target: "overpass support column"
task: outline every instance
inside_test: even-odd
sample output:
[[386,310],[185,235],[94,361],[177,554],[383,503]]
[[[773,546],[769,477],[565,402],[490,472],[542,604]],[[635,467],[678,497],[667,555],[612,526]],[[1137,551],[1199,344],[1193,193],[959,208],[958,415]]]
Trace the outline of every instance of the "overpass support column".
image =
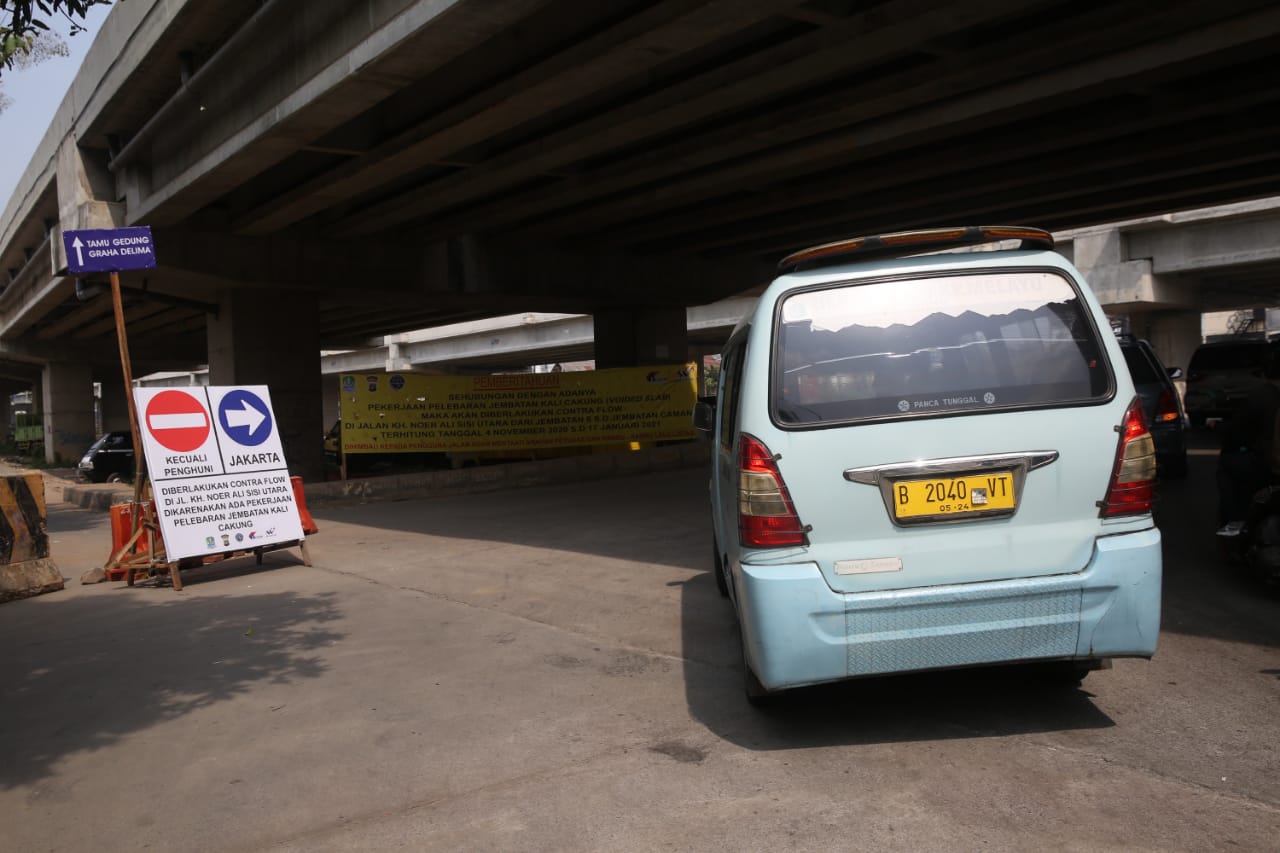
[[[69,134],[63,141],[58,151],[57,170],[57,183],[60,223],[63,230],[119,227],[125,224],[125,210],[123,205],[115,201],[114,179],[106,164],[106,153],[79,148],[74,134]],[[54,250],[57,255],[62,255],[61,239],[55,241]]]
[[10,396],[14,392],[7,383],[0,383],[0,443],[6,443],[13,438],[12,422],[13,412]]
[[1153,311],[1131,316],[1130,327],[1134,334],[1147,340],[1167,367],[1180,367],[1186,373],[1192,354],[1202,341],[1201,314],[1196,311]]
[[127,431],[131,429],[128,410],[127,394],[122,377],[118,374],[112,378],[99,380],[100,386],[100,405],[101,427],[103,432],[114,431]]
[[685,307],[644,307],[632,309],[608,309],[596,312],[593,316],[593,326],[595,361],[598,369],[672,363],[685,363],[688,359],[687,313]]
[[267,384],[290,472],[310,482],[323,480],[322,405],[322,386],[317,304],[314,295],[305,292],[224,287],[220,293],[218,317],[210,317],[208,332],[210,385],[242,385]]
[[92,369],[86,365],[64,362],[51,362],[44,368],[42,378],[42,405],[46,462],[75,464],[96,438],[95,429],[93,385]]

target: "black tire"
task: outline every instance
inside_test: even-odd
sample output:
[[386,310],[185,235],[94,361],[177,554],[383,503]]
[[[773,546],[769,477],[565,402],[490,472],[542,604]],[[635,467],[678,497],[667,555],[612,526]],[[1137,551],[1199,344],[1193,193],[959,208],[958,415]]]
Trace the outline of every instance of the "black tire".
[[110,483],[118,483],[123,482],[123,476],[118,473],[112,473],[107,476],[105,482]]
[[722,560],[718,546],[713,536],[712,549],[712,570],[714,574],[717,588],[721,597],[728,597],[729,593]]

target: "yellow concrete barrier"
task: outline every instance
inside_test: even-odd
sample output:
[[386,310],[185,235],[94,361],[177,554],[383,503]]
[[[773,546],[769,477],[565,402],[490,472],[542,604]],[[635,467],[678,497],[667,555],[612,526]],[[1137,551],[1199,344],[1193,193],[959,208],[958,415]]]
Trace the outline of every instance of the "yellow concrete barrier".
[[64,584],[60,570],[50,558],[46,525],[47,513],[42,475],[36,474],[0,477],[0,602],[31,596],[62,589]]

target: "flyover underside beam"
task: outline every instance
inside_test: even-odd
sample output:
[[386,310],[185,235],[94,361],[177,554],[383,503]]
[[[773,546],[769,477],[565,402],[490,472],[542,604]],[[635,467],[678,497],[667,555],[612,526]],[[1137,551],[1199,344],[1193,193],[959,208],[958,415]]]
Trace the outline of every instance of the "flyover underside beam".
[[1182,225],[1172,228],[1126,231],[1127,251],[1130,258],[1149,258],[1156,273],[1202,272],[1224,267],[1243,266],[1280,261],[1280,214],[1273,213],[1265,216],[1229,219]]
[[[487,206],[482,216],[491,226],[575,204],[685,172],[699,177],[747,156],[758,156],[780,168],[790,165],[813,166],[819,145],[827,157],[835,150],[842,159],[871,143],[859,124],[927,102],[937,101],[1027,73],[1027,62],[1051,63],[1048,51],[1012,62],[1009,57],[1024,54],[1035,33],[990,46],[963,66],[954,60],[917,61],[898,74],[856,76],[856,70],[930,45],[930,41],[961,29],[992,24],[1009,13],[1000,3],[954,5],[943,14],[916,3],[900,3],[857,16],[840,25],[763,49],[632,103],[587,119],[549,136],[536,139],[454,176],[430,183],[418,193],[349,215],[349,227],[357,233],[485,198],[530,177],[567,169],[571,176],[531,198],[502,198],[516,205],[506,212]],[[1064,52],[1097,50],[1096,42],[1123,46],[1134,25],[1112,11],[1101,10],[1102,19],[1083,36],[1067,37]],[[796,90],[815,78],[844,79],[821,86],[821,94],[794,97],[792,105],[752,111],[749,105]],[[655,138],[663,141],[621,161],[614,157],[596,167],[583,169],[578,163]],[[671,131],[691,127],[675,141],[668,141]],[[707,116],[725,116],[708,127]],[[644,203],[647,194],[627,200]],[[686,194],[690,187],[670,187]]]
[[[628,215],[633,218],[615,230],[619,212],[593,208],[599,219],[562,219],[548,228],[581,228],[584,237],[614,235],[638,247],[676,243],[692,250],[722,249],[752,239],[772,237],[776,249],[777,237],[854,215],[860,210],[891,211],[927,195],[932,201],[948,194],[962,198],[980,189],[985,196],[1008,193],[1048,175],[1079,179],[1102,169],[1144,168],[1154,155],[1169,158],[1181,169],[1189,153],[1205,150],[1205,129],[1212,127],[1214,145],[1257,151],[1259,138],[1273,139],[1279,131],[1252,118],[1249,111],[1280,100],[1280,95],[1266,96],[1251,92],[1243,95],[1222,94],[1175,112],[1155,110],[1131,96],[1118,96],[1085,126],[1069,111],[1034,124],[1018,120],[947,141],[943,156],[928,139],[856,165],[846,165],[817,177],[796,180],[783,188],[754,192],[748,201],[733,198],[664,211],[641,202]],[[1076,180],[1077,190],[1089,188],[1087,182]],[[1001,143],[992,145],[993,132]]]
[[[768,280],[768,268],[751,260],[701,260],[650,254],[643,256],[564,252],[540,245],[497,238],[478,237],[424,245],[407,236],[403,242],[297,240],[277,237],[257,238],[175,229],[156,229],[156,245],[164,245],[161,270],[178,270],[238,284],[265,284],[285,288],[367,294],[367,300],[381,300],[383,294],[410,306],[416,298],[428,300],[429,304],[501,314],[521,310],[559,310],[590,305],[624,305],[654,302],[654,288],[679,292],[682,303],[708,302],[721,293],[741,291]],[[373,301],[374,310],[383,310],[381,301]]]
[[426,166],[455,158],[471,147],[541,116],[549,106],[584,99],[662,64],[679,55],[765,19],[796,4],[796,0],[711,0],[703,3],[659,2],[511,77],[487,87],[474,96],[395,135],[368,152],[305,183],[239,219],[238,228],[251,232],[275,230],[325,209],[330,194],[351,195],[408,176]]
[[[370,20],[368,4],[319,3],[315,6],[348,10],[342,24],[326,28],[327,39],[308,33],[308,16],[291,15],[292,4],[277,2],[278,16],[265,16],[255,22],[254,31],[225,53],[210,60],[206,86],[194,92],[197,102],[207,98],[223,107],[218,112],[205,109],[167,127],[157,128],[147,146],[152,156],[161,152],[169,158],[160,172],[148,168],[146,185],[124,174],[130,163],[126,158],[111,165],[133,188],[129,212],[132,223],[173,224],[297,151],[299,144],[318,140],[326,132],[365,111],[410,82],[444,66],[546,4],[547,0],[510,0],[501,4],[461,0],[444,0],[432,3],[404,3],[404,12],[384,20]],[[297,51],[279,51],[280,33],[296,34]],[[225,115],[222,126],[212,130],[207,124],[209,115]]]
[[[883,231],[915,225],[954,221],[956,216],[967,216],[966,222],[985,215],[1012,215],[1016,220],[1052,229],[1120,218],[1154,203],[1170,210],[1191,205],[1194,199],[1228,187],[1243,195],[1268,194],[1270,182],[1258,176],[1274,174],[1280,143],[1280,128],[1251,134],[1248,140],[1214,149],[1201,164],[1193,164],[1178,151],[1205,150],[1193,143],[1149,150],[1145,158],[1137,158],[1141,147],[1118,144],[1109,152],[1077,149],[1069,164],[1048,171],[1038,164],[1039,157],[1011,159],[1002,167],[951,172],[932,181],[866,193],[853,192],[849,198],[796,208],[788,216],[758,219],[684,233],[685,246],[704,252],[733,252],[747,245],[778,253],[814,237],[825,238],[832,222]],[[660,245],[663,229],[657,226],[643,233],[647,245]],[[1109,194],[1101,196],[1093,187],[1107,185]]]
[[[429,184],[430,191],[381,203],[350,216],[342,227],[358,233],[417,218],[499,191],[535,176],[580,173],[577,163],[684,128],[704,124],[710,116],[730,116],[764,100],[786,96],[808,80],[838,77],[908,52],[920,44],[955,30],[993,23],[1010,14],[1007,4],[995,2],[971,3],[938,16],[936,3],[923,0],[899,0],[873,11],[859,14],[808,35],[761,47],[746,55],[621,106],[594,113],[564,129],[537,138],[449,178]],[[787,111],[764,132],[770,136],[789,132]],[[412,169],[413,161],[397,161],[404,175]],[[608,76],[592,76],[601,87],[611,82]],[[740,27],[748,22],[733,14],[727,17]],[[563,102],[573,97],[571,92],[556,93]]]
[[[796,107],[715,123],[710,131],[682,135],[678,140],[645,147],[639,154],[609,161],[533,192],[508,192],[487,205],[449,216],[439,229],[514,226],[535,219],[545,232],[572,233],[584,223],[590,228],[719,197],[731,199],[745,187],[767,187],[916,144],[1036,116],[1074,109],[1078,123],[1091,121],[1079,108],[1092,100],[1127,90],[1145,94],[1162,79],[1191,81],[1212,66],[1238,62],[1247,50],[1267,58],[1272,49],[1264,40],[1280,30],[1280,13],[1268,11],[1147,43],[1152,34],[1159,35],[1162,24],[1129,7],[1129,20],[1117,22],[1118,40],[1110,40],[1108,27],[1061,34],[1071,49],[1060,51],[1028,50],[1037,40],[1022,38],[965,56],[975,70],[927,65],[849,85],[814,99],[797,99]],[[1161,17],[1184,27],[1210,14],[1213,4],[1197,3],[1190,18]],[[1018,138],[987,144],[987,150],[1018,145]],[[415,195],[428,205],[432,196],[429,184]],[[1052,59],[1073,56],[1072,65],[1056,68]],[[570,216],[556,219],[555,212],[578,205]],[[1098,57],[1097,43],[1112,50]],[[1149,108],[1156,114],[1163,92]],[[1217,93],[1230,98],[1230,87]],[[736,201],[749,210],[749,199]]]

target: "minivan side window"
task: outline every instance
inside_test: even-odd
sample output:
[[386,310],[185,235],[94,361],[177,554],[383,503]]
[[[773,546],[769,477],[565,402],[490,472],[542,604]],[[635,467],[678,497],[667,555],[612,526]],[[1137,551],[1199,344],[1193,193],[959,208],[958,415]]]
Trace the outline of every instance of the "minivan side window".
[[736,343],[731,342],[725,353],[722,363],[721,381],[722,385],[722,399],[719,407],[720,419],[719,430],[721,447],[726,450],[732,450],[734,438],[734,427],[737,421],[737,413],[740,397],[742,369],[746,338],[744,334]]
[[932,277],[845,282],[794,292],[783,299],[776,317],[772,404],[775,423],[785,428],[873,419],[942,415],[1014,407],[1100,403],[1110,399],[1115,385],[1098,333],[1074,284],[1057,271],[1003,269]]

